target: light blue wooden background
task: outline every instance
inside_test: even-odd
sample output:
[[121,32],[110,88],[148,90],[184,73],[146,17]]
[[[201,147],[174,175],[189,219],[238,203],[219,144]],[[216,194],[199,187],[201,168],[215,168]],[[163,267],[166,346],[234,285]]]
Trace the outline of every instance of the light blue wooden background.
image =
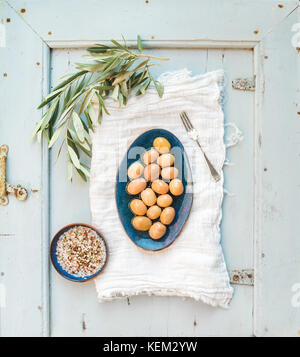
[[[103,1],[54,0],[50,1],[2,1],[1,22],[6,30],[6,46],[0,49],[0,85],[1,95],[0,144],[9,144],[8,180],[12,184],[20,183],[28,189],[30,194],[27,202],[23,203],[11,198],[8,207],[0,207],[0,285],[6,289],[6,306],[0,309],[0,335],[105,336],[154,336],[247,335],[298,335],[300,327],[299,308],[291,306],[292,286],[300,280],[298,205],[300,196],[299,183],[300,121],[297,107],[299,100],[297,51],[291,44],[291,26],[298,21],[298,1],[202,1],[191,0],[185,3],[168,0],[163,2],[157,0],[110,3]],[[95,289],[92,282],[79,286],[64,280],[49,266],[48,253],[49,240],[60,227],[71,222],[82,221],[89,222],[88,186],[76,178],[71,185],[66,179],[66,160],[63,156],[55,164],[46,149],[28,140],[34,123],[41,118],[35,107],[61,75],[72,68],[89,44],[119,38],[122,33],[130,42],[135,39],[137,32],[141,35],[149,52],[171,58],[171,62],[162,64],[156,73],[186,67],[196,74],[220,68],[226,71],[225,122],[236,122],[246,137],[240,145],[229,150],[228,158],[236,165],[224,168],[225,186],[234,196],[223,199],[222,244],[229,269],[255,269],[255,287],[236,285],[230,310],[216,309],[188,299],[149,297],[137,297],[127,300],[101,304],[97,302]],[[232,89],[231,82],[236,77],[256,77],[256,92],[242,92]]]

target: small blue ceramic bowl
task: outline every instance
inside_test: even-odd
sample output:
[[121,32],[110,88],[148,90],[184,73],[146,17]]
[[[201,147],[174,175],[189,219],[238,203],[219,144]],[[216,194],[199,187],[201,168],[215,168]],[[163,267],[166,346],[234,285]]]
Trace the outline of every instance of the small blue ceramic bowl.
[[[173,243],[180,233],[188,217],[191,210],[193,198],[192,187],[192,175],[188,159],[183,146],[177,137],[169,131],[162,129],[151,129],[138,137],[131,145],[122,161],[117,175],[116,188],[116,203],[121,222],[129,238],[138,246],[146,250],[157,251],[168,247]],[[175,167],[177,162],[181,162],[182,170],[180,170],[178,178],[181,179],[184,187],[184,193],[180,196],[172,196],[173,200],[172,206],[176,212],[174,220],[167,228],[167,232],[161,239],[157,240],[151,239],[148,232],[138,231],[132,226],[131,221],[134,216],[129,207],[130,201],[135,198],[140,198],[140,195],[131,195],[127,193],[126,187],[129,181],[127,174],[128,167],[134,162],[139,160],[140,154],[151,148],[156,137],[164,137],[171,143],[171,151],[175,156]],[[172,148],[176,148],[176,152],[172,152]]]
[[[63,277],[69,280],[76,282],[85,282],[90,280],[96,277],[99,273],[103,271],[104,267],[105,267],[108,256],[108,251],[107,246],[105,240],[98,230],[91,226],[87,224],[83,223],[74,223],[64,227],[56,233],[51,243],[50,248],[50,258],[53,265],[57,272]],[[57,248],[57,243],[62,234],[72,228],[76,226],[82,226],[87,227],[93,230],[97,234],[104,244],[105,248],[106,255],[105,259],[103,263],[96,273],[92,275],[84,277],[79,277],[75,275],[70,274],[61,267],[57,260],[56,250]]]

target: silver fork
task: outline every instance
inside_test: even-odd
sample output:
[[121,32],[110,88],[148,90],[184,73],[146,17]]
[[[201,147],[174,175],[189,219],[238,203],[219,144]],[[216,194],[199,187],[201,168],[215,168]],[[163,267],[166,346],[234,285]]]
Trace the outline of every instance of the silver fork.
[[221,178],[219,174],[209,160],[206,155],[202,148],[198,138],[199,138],[199,134],[197,132],[194,128],[191,122],[186,113],[187,112],[182,112],[180,115],[181,119],[186,130],[190,138],[196,142],[201,150],[208,166],[210,170],[211,175],[215,182],[218,182]]

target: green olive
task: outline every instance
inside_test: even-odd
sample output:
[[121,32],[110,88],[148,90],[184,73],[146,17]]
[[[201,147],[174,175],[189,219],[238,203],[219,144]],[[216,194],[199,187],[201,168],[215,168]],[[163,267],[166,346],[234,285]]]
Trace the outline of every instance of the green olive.
[[152,224],[152,222],[148,217],[142,216],[137,216],[132,219],[132,223],[133,227],[137,230],[144,231],[148,231],[150,228]]

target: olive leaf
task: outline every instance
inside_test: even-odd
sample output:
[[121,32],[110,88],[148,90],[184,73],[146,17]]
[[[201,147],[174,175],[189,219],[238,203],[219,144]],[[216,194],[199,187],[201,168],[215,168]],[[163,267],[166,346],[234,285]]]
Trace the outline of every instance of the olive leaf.
[[78,145],[77,147],[73,139],[69,130],[67,130],[67,137],[66,142],[67,146],[70,146],[75,152],[78,157],[79,157],[80,153],[79,155],[79,150]]
[[130,71],[126,72],[120,75],[116,78],[112,84],[114,86],[118,84],[128,78],[132,72],[133,71]]
[[87,93],[85,96],[85,97],[81,105],[79,112],[80,114],[84,112],[85,108],[86,109],[94,95],[96,91],[95,89],[91,88]]
[[151,82],[151,79],[149,78],[147,78],[144,84],[137,90],[136,95],[137,96],[142,95],[140,94],[145,94],[145,92],[149,86]]
[[63,87],[64,87],[69,84],[73,82],[74,80],[83,75],[88,72],[86,71],[80,71],[76,73],[71,75],[65,80],[63,81],[52,90],[55,91]]
[[86,111],[84,112],[88,126],[89,129],[93,131],[94,129],[93,123],[89,113]]
[[[68,128],[68,130],[69,136],[68,141],[71,146],[71,144],[75,145],[75,146],[78,152],[78,146],[87,156],[91,157],[91,149],[90,144],[86,141],[80,142],[76,134],[72,129]],[[72,145],[71,147],[73,147]]]
[[38,109],[40,109],[49,103],[58,96],[60,95],[63,90],[63,88],[59,89],[50,93],[49,95],[44,98],[43,102],[39,105]]
[[63,125],[61,126],[55,130],[54,134],[52,136],[48,145],[48,148],[51,148],[59,137],[60,134],[63,128]]
[[129,94],[127,86],[126,81],[124,81],[120,83],[121,93],[122,93],[124,97],[128,97],[128,93]]
[[50,121],[53,113],[57,105],[57,99],[51,106],[44,114],[40,122],[36,124],[34,131],[32,133],[31,137],[32,139],[36,136],[38,135],[39,137],[41,136],[41,132],[46,128]]
[[87,70],[85,71],[94,72],[101,72],[106,66],[106,64],[105,63],[87,64],[79,64],[78,62],[77,67],[78,69]]
[[96,93],[98,98],[99,104],[100,105],[101,105],[105,112],[105,113],[109,115],[109,113],[105,105],[104,101],[102,97],[99,93]]
[[116,101],[118,101],[119,91],[120,88],[118,84],[117,84],[114,89],[112,93],[111,98],[115,100]]
[[142,47],[142,43],[140,35],[138,35],[137,38],[137,44],[139,52],[142,53],[143,51]]
[[88,110],[88,117],[89,117],[92,124],[93,125],[89,128],[93,128],[92,127],[97,125],[98,119],[97,114],[96,114],[94,109],[92,105],[90,104],[89,103]]
[[87,179],[85,175],[82,171],[81,169],[76,168],[77,173],[79,174],[82,179],[83,179],[86,183]]
[[121,49],[127,52],[129,52],[128,48],[126,46],[122,46],[121,44],[114,40],[111,40],[111,42]]
[[84,142],[85,138],[84,129],[84,127],[81,120],[79,116],[76,112],[73,112],[72,114],[73,124],[78,138],[80,142]]
[[78,157],[76,153],[72,147],[70,146],[68,146],[68,152],[70,156],[70,158],[73,164],[76,168],[80,169],[80,162]]
[[73,170],[73,166],[71,161],[68,161],[68,172],[67,179],[70,181],[72,181],[72,176],[73,172],[72,168]]
[[41,139],[43,131],[41,129],[37,134],[37,140],[40,145],[41,143]]
[[124,103],[124,101],[123,94],[121,93],[120,92],[118,96],[119,106],[122,107]]
[[160,82],[156,80],[152,81],[154,82],[154,85],[159,96],[160,97],[162,97],[164,93],[164,87],[161,82]]
[[84,174],[86,177],[90,177],[90,174],[88,170],[81,164],[81,168],[80,169]]
[[[89,176],[89,167],[81,162],[80,156],[82,152],[91,158],[92,145],[89,130],[93,130],[101,122],[103,113],[110,115],[105,103],[107,98],[110,97],[119,103],[120,107],[126,106],[134,89],[136,95],[143,95],[152,82],[160,98],[163,96],[164,88],[160,82],[154,79],[148,69],[157,63],[149,63],[153,60],[169,60],[165,58],[161,58],[143,53],[141,37],[137,35],[137,52],[128,47],[124,38],[122,44],[118,41],[112,39],[110,45],[96,44],[87,49],[87,54],[82,56],[91,62],[87,63],[77,63],[78,72],[64,75],[50,93],[46,96],[38,107],[45,110],[41,119],[35,126],[31,136],[40,142],[43,136],[47,139],[49,148],[53,147],[61,137],[57,158],[65,144],[68,154],[68,179],[72,180],[73,171],[72,167],[74,166],[78,174],[86,181]],[[93,108],[92,100],[98,100],[98,112]]]

